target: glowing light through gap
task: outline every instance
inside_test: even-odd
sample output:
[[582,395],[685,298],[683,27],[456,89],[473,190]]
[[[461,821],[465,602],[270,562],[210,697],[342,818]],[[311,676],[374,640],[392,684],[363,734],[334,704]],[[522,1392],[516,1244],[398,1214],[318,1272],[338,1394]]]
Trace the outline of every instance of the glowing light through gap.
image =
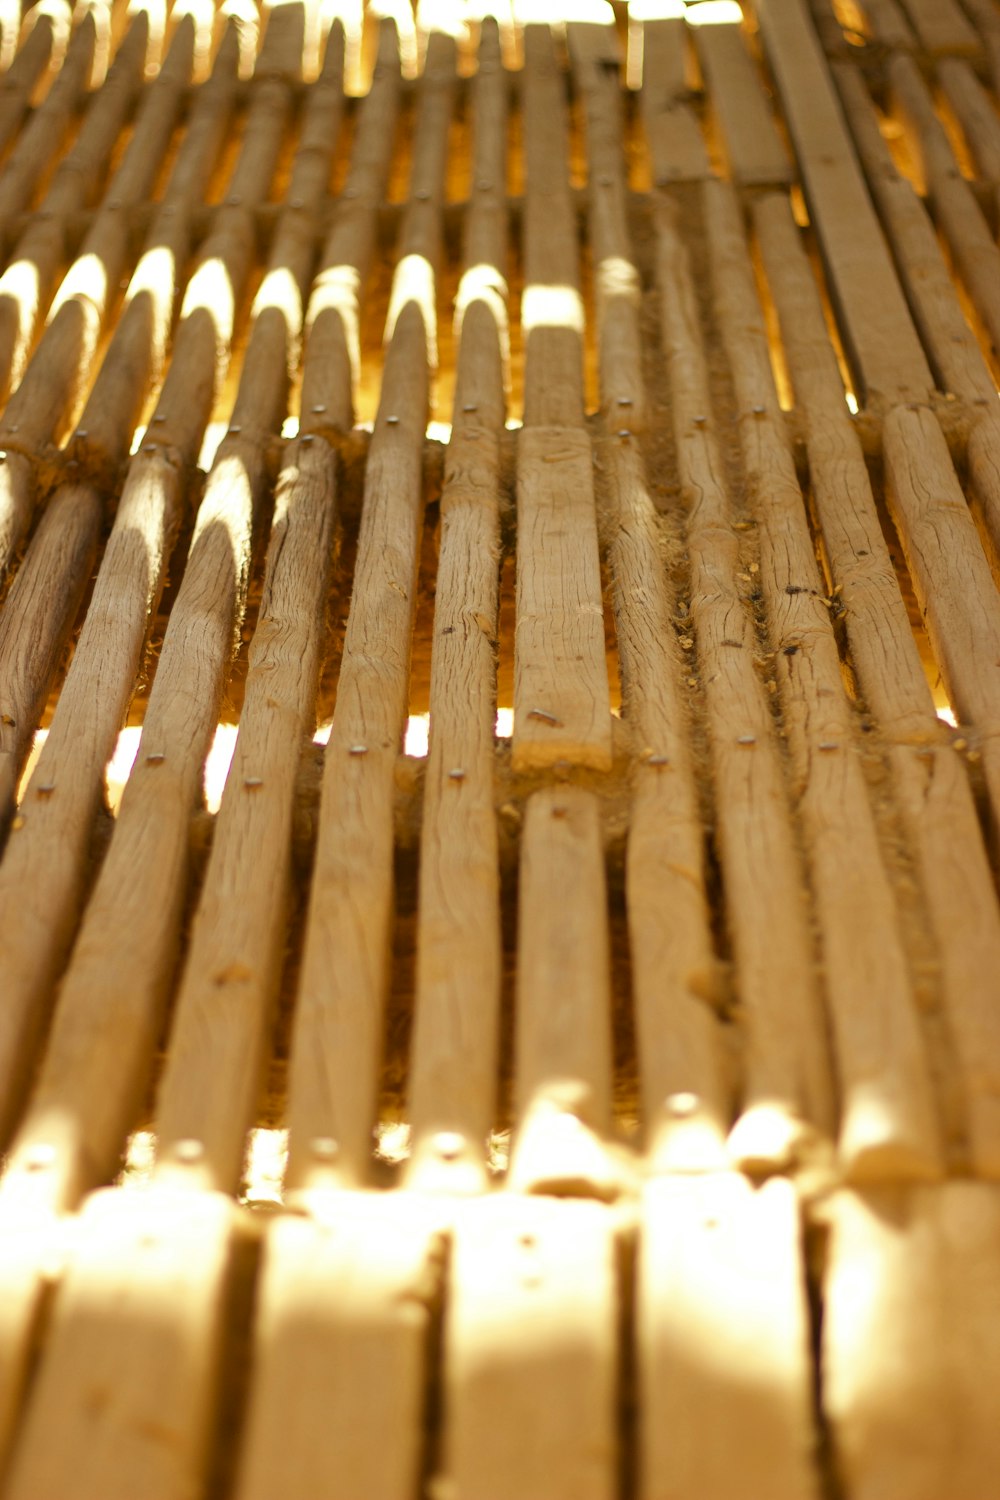
[[852,391],[845,392],[845,400],[848,408],[853,415],[859,413],[859,404],[856,397]]
[[280,1205],[282,1201],[282,1187],[288,1153],[288,1132],[284,1129],[259,1127],[251,1130],[249,1140],[241,1201],[249,1206],[273,1204]]
[[743,18],[742,7],[734,0],[700,0],[700,3],[688,4],[684,12],[685,18],[689,25],[695,26],[708,25],[741,25]]

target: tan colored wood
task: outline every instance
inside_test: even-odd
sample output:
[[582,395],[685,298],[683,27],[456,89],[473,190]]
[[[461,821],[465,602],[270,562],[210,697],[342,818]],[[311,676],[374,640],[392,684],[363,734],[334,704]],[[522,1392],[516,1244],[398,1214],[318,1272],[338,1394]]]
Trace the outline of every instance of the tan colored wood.
[[1000,911],[965,769],[938,720],[882,533],[861,444],[841,399],[841,377],[826,332],[819,296],[787,202],[776,196],[760,200],[754,215],[769,283],[778,307],[783,341],[799,407],[806,413],[811,484],[831,573],[843,606],[852,661],[864,698],[888,741],[892,783],[920,869],[940,958],[945,1001],[958,1051],[974,1168],[981,1175],[996,1176],[1000,1154],[1000,1076],[992,1060],[1000,1058],[993,978],[1000,968]]
[[889,239],[914,318],[943,388],[971,403],[996,404],[996,388],[974,334],[965,319],[932,222],[911,184],[896,168],[891,153],[880,132],[876,112],[861,74],[854,64],[834,62],[831,69],[866,177]]
[[625,166],[622,153],[623,115],[618,80],[579,46],[583,24],[568,29],[576,87],[585,99],[590,189],[589,228],[597,292],[597,329],[602,409],[608,438],[596,455],[605,475],[609,537],[608,550],[626,726],[631,730],[636,758],[628,840],[627,903],[647,1160],[651,1169],[723,1166],[731,1105],[722,1066],[720,1030],[711,1005],[718,988],[705,879],[702,817],[687,738],[681,659],[673,626],[676,604],[664,570],[655,513],[636,436],[644,429],[646,404],[641,363],[638,311],[640,281],[628,229]]
[[518,447],[517,619],[513,756],[515,768],[528,770],[564,762],[607,770],[611,762],[611,727],[590,441],[586,433],[570,428],[524,428]]
[[980,82],[972,65],[963,59],[945,58],[938,63],[937,74],[944,95],[959,121],[973,158],[979,177],[995,185],[1000,185],[1000,119],[987,91]]
[[772,118],[771,104],[756,66],[749,53],[740,24],[713,24],[695,28],[697,52],[705,76],[710,102],[719,120],[731,179],[742,188],[791,183],[795,174],[787,150],[778,134]]
[[944,53],[975,56],[982,50],[980,41],[956,0],[901,0],[915,29],[922,48],[930,54]]
[[457,298],[456,327],[460,339],[452,433],[445,465],[431,673],[431,734],[425,780],[415,1010],[409,1089],[411,1134],[410,1185],[481,1190],[485,1185],[485,1145],[495,1114],[501,962],[497,827],[493,800],[496,685],[495,644],[498,626],[500,543],[500,442],[504,419],[504,351],[507,339],[504,268],[506,232],[505,186],[507,101],[496,27],[486,24],[482,33],[474,98],[474,176],[477,186],[465,227],[465,274]]
[[[33,893],[29,910],[0,899],[0,943],[10,958],[7,1000],[0,1036],[0,1075],[6,1080],[0,1130],[7,1131],[21,1102],[30,1064],[52,1004],[52,986],[66,960],[86,893],[88,848],[92,825],[102,800],[104,771],[133,692],[151,611],[159,599],[184,497],[186,466],[192,466],[231,350],[238,294],[248,277],[254,249],[248,230],[252,205],[267,194],[291,98],[286,85],[284,110],[276,110],[273,93],[257,96],[231,186],[239,184],[238,203],[222,205],[185,293],[170,366],[151,424],[155,434],[132,460],[86,618],[43,751],[0,866],[0,890],[18,891],[27,880]],[[214,564],[221,552],[230,571],[247,566],[248,542],[234,549],[218,528],[208,540]],[[220,610],[225,602],[208,594]]]
[[415,1493],[424,1459],[424,1420],[432,1306],[438,1294],[440,1243],[426,1204],[397,1194],[364,1196],[340,1193],[314,1205],[316,1219],[282,1217],[268,1231],[261,1278],[252,1382],[236,1500],[270,1500],[281,1494],[352,1500],[360,1496],[407,1500]]
[[234,1209],[229,1198],[207,1194],[127,1193],[112,1191],[92,1199],[82,1218],[71,1264],[59,1293],[47,1345],[13,1460],[7,1493],[22,1500],[72,1494],[82,1500],[134,1500],[139,1493],[151,1500],[175,1500],[198,1491],[214,1414],[214,1389],[223,1328],[225,1275],[229,1259]]
[[993,823],[1000,814],[1000,747],[996,736],[1000,719],[1000,605],[979,537],[953,468],[948,448],[932,413],[921,407],[900,407],[886,417],[883,432],[887,495],[928,634],[951,702],[962,722],[976,728]]
[[30,31],[4,75],[2,95],[0,99],[0,150],[4,150],[20,128],[29,107],[31,98],[44,74],[51,68],[63,50],[60,41],[65,42],[65,32],[68,28],[68,7],[55,6],[47,13],[37,14]]
[[764,44],[785,114],[811,216],[817,232],[846,347],[859,387],[868,400],[914,400],[929,391],[933,383],[858,165],[824,61],[801,0],[760,0],[758,11]]
[[[537,791],[527,803],[522,833],[519,904],[515,1080],[517,1123],[509,1178],[518,1190],[612,1197],[620,1190],[619,1176],[603,1144],[611,1125],[611,1069],[612,1045],[609,940],[603,849],[598,803],[591,793],[568,785]],[[574,901],[567,904],[564,892],[573,888]]]
[[[40,1175],[32,1164],[40,1144],[51,1150],[48,1196],[53,1206],[69,1207],[83,1190],[113,1171],[124,1136],[141,1103],[175,965],[189,860],[188,824],[200,792],[202,766],[219,714],[224,677],[232,652],[235,622],[240,618],[252,522],[267,481],[266,441],[279,427],[285,407],[288,357],[301,323],[301,301],[286,283],[305,247],[295,234],[297,210],[288,209],[292,240],[278,224],[271,267],[280,272],[277,297],[267,293],[267,279],[258,295],[234,413],[234,432],[224,440],[207,483],[184,573],[163,643],[136,763],[60,995],[49,1045],[30,1107],[9,1157],[7,1180]],[[333,490],[332,464],[325,452],[314,456],[306,444],[279,486],[271,550],[279,565],[266,578],[244,701],[259,753],[285,782],[293,775],[314,705],[319,607],[330,562]],[[280,890],[287,878],[277,833],[264,914],[256,907],[250,918],[261,943],[281,914]],[[291,814],[271,785],[254,804],[255,817],[279,822]],[[312,101],[305,125],[329,127],[340,108],[322,92]],[[311,141],[305,141],[314,180],[311,196],[294,170],[306,209],[314,209],[323,189]],[[221,821],[218,845],[248,836],[238,817]],[[334,80],[342,69],[342,47],[335,36],[327,59]],[[275,719],[292,742],[290,751],[272,743]],[[334,150],[337,129],[327,130],[326,163]],[[237,763],[253,752],[242,746]],[[256,860],[245,867],[256,878]]]
[[768,615],[794,791],[811,875],[835,1047],[840,1098],[839,1153],[845,1171],[854,1180],[933,1176],[942,1168],[938,1124],[895,898],[881,853],[829,609],[773,379],[763,316],[758,304],[748,248],[734,195],[725,184],[708,186],[704,199],[716,307],[733,380],[749,509],[757,520],[762,591]]
[[51,1283],[60,1272],[65,1253],[61,1226],[46,1213],[35,1214],[28,1203],[22,1201],[3,1213],[0,1240],[0,1454],[6,1464],[21,1415],[28,1380],[29,1360],[35,1353],[44,1332],[44,1296]]
[[389,972],[393,890],[393,796],[396,759],[402,746],[408,707],[409,662],[424,502],[422,456],[429,402],[429,364],[435,348],[434,283],[455,62],[454,41],[437,32],[428,87],[422,93],[411,177],[413,196],[403,225],[389,313],[391,330],[378,413],[366,469],[361,529],[334,715],[325,760],[317,842],[291,1058],[289,1187],[299,1190],[331,1177],[345,1185],[363,1181],[369,1170]]
[[[91,472],[111,472],[126,457],[134,426],[162,363],[180,271],[166,269],[182,265],[188,254],[193,209],[214,163],[232,109],[237,57],[235,26],[229,26],[210,81],[203,88],[144,254],[124,296],[122,312],[80,423],[84,437],[75,439]],[[15,791],[63,648],[92,569],[104,507],[96,484],[67,483],[56,488],[10,590],[0,622],[0,826],[5,830],[13,810]],[[12,451],[0,469],[0,485],[25,517],[33,498],[34,474],[31,460]]]
[[957,1180],[936,1188],[839,1194],[832,1206],[832,1234],[824,1291],[825,1310],[823,1344],[824,1406],[830,1421],[836,1463],[856,1500],[938,1500],[943,1493],[957,1500],[983,1500],[994,1491],[1000,1458],[1000,1426],[996,1421],[995,1395],[1000,1377],[1000,1201],[995,1188]]
[[874,39],[887,48],[916,49],[917,39],[898,0],[860,0],[860,7],[870,26]]
[[914,59],[898,55],[889,62],[888,75],[892,96],[912,131],[922,163],[929,197],[962,279],[996,349],[1000,351],[1000,253],[969,183],[962,177],[943,129],[934,112],[933,102]]
[[456,1217],[444,1346],[445,1428],[443,1443],[444,1481],[458,1500],[608,1500],[617,1492],[615,1239],[607,1210],[598,1204],[500,1196],[465,1205]]
[[[84,208],[94,196],[122,130],[140,94],[148,58],[153,49],[149,14],[137,11],[105,81],[92,99],[72,149],[55,170],[42,205],[44,217],[34,220],[15,246],[11,263],[0,278],[0,393],[4,399],[23,374],[29,343],[48,306],[56,273],[64,255],[65,217]],[[195,41],[194,17],[188,16],[179,30],[160,74],[164,84],[146,96],[120,169],[114,176],[111,190],[117,197],[117,217],[88,236],[81,254],[97,254],[110,291],[116,287],[126,260],[126,231],[121,210],[145,200],[169,140],[182,94],[190,77]],[[111,254],[101,253],[110,239]]]
[[679,232],[680,215],[675,205],[664,202],[657,219],[657,276],[679,472],[686,511],[686,539],[691,569],[690,621],[704,694],[726,918],[741,1006],[741,1114],[730,1143],[736,1159],[748,1165],[781,1164],[810,1149],[833,1129],[834,1104],[826,1037],[806,908],[802,898],[803,876],[770,707],[756,662],[758,648],[753,620],[738,578],[743,569],[712,411],[704,349],[688,255]]
[[775,1177],[758,1188],[734,1173],[665,1177],[648,1186],[642,1199],[636,1296],[640,1430],[639,1493],[642,1499],[743,1500],[750,1495],[766,1495],[774,1500],[804,1500],[819,1493],[812,1457],[815,1444],[810,1386],[809,1335],[796,1196],[791,1182]]
[[680,17],[630,22],[633,27],[641,27],[643,64],[640,100],[645,138],[651,161],[653,179],[658,186],[704,178],[710,171],[708,154],[697,117],[690,103],[686,80],[685,54],[687,43],[685,22]]

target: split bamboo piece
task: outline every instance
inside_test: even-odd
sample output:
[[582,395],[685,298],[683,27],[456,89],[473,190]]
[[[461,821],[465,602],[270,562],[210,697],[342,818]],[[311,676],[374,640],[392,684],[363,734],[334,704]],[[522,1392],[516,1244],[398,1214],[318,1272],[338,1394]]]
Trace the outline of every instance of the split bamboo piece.
[[748,50],[741,26],[737,23],[699,26],[695,29],[698,53],[713,108],[718,116],[731,178],[741,188],[757,188],[768,185],[790,184],[794,174],[787,150],[774,125],[762,83]]
[[441,1296],[441,1238],[425,1200],[404,1194],[370,1195],[339,1192],[311,1195],[311,1217],[282,1217],[269,1232],[264,1253],[254,1366],[237,1500],[270,1500],[281,1494],[346,1499],[411,1500],[426,1467],[425,1394],[434,1306]]
[[630,21],[630,36],[641,38],[642,74],[641,104],[644,130],[651,161],[654,182],[661,186],[673,181],[699,180],[710,171],[707,150],[690,99],[686,70],[687,26],[681,17],[668,18]]
[[[235,622],[242,611],[242,582],[232,561],[235,549],[246,564],[251,524],[267,478],[266,449],[285,411],[287,373],[301,325],[300,286],[308,283],[314,245],[310,225],[325,192],[342,104],[343,33],[339,26],[330,34],[323,74],[310,91],[288,197],[278,224],[270,258],[271,271],[258,292],[231,426],[240,429],[224,442],[212,470],[149,701],[136,763],[58,1000],[51,1036],[28,1112],[12,1147],[0,1202],[31,1190],[54,1208],[71,1206],[81,1192],[111,1175],[145,1089],[176,957],[188,868],[188,827],[232,649]],[[280,635],[288,572],[304,574],[303,639],[289,643],[293,661],[300,661],[310,713],[316,684],[307,659],[322,591],[311,570],[323,577],[329,562],[332,490],[325,463],[314,464],[306,451],[300,477],[292,464],[277,495],[272,551],[282,564],[266,578],[247,702],[271,676],[264,642]],[[55,1156],[47,1175],[31,1165],[44,1145]],[[300,736],[296,720],[291,763],[297,764]],[[109,1034],[114,1037],[114,1067],[106,1048]]]
[[824,1289],[823,1360],[824,1402],[831,1424],[835,1460],[851,1495],[861,1500],[923,1500],[982,1500],[994,1492],[1000,1460],[1000,1426],[996,1423],[995,1395],[1000,1377],[1000,1202],[996,1188],[955,1180],[939,1187],[838,1194],[831,1205],[832,1234]]
[[[102,797],[104,769],[132,695],[150,614],[158,599],[183,507],[187,473],[193,466],[231,348],[236,312],[252,259],[252,207],[266,197],[291,104],[291,90],[272,77],[256,93],[228,202],[220,206],[185,294],[170,367],[150,425],[157,437],[147,440],[132,459],[91,602],[48,735],[0,865],[0,891],[32,891],[30,907],[0,899],[0,943],[8,956],[6,1003],[0,1046],[0,1071],[5,1081],[1,1129],[9,1131],[51,1003],[53,984],[69,952],[85,891],[89,838]],[[240,566],[230,549],[228,567]]]
[[685,731],[680,658],[672,623],[676,608],[663,568],[656,521],[639,445],[647,422],[639,327],[640,284],[628,228],[619,80],[607,69],[608,28],[574,22],[568,32],[577,90],[585,101],[590,190],[589,224],[596,302],[602,412],[608,439],[598,457],[608,476],[611,516],[608,561],[612,579],[625,720],[637,751],[628,845],[627,893],[647,1159],[650,1170],[723,1166],[731,1106],[723,1076],[719,1025],[712,1008],[717,974],[705,877],[701,812]]
[[[71,152],[60,160],[38,214],[18,241],[9,263],[0,278],[0,400],[21,381],[30,341],[49,304],[55,275],[64,257],[68,217],[86,206],[106,170],[109,159],[142,86],[145,69],[158,61],[152,16],[147,8],[135,11],[129,29],[100,90],[95,93]],[[145,200],[167,145],[179,104],[179,95],[189,80],[193,59],[193,18],[187,18],[161,71],[163,87],[148,95],[124,160],[110,191],[122,194],[115,208],[131,208]],[[91,232],[80,257],[96,256],[108,290],[116,288],[121,265],[104,261],[102,235]]]
[[499,1032],[501,948],[497,834],[493,782],[500,545],[500,446],[505,414],[504,377],[508,336],[505,270],[507,89],[496,22],[483,22],[474,90],[474,190],[464,229],[464,274],[458,293],[455,322],[459,345],[453,418],[441,502],[441,537],[436,586],[430,703],[431,729],[424,792],[415,1018],[409,1088],[411,1135],[410,1186],[481,1191],[485,1185],[485,1146],[495,1114]]
[[[84,457],[66,459],[65,479],[49,498],[0,615],[0,827],[6,833],[20,776],[95,557],[108,489],[114,486],[147,394],[158,381],[183,266],[189,254],[193,215],[221,145],[234,103],[239,43],[232,26],[221,44],[211,81],[203,87],[147,245],[124,298],[119,320],[69,451]],[[26,459],[11,453],[8,464],[19,464],[26,488],[33,478]]]
[[[566,107],[548,26],[530,25],[525,30],[524,106],[527,174],[524,222],[525,287],[521,306],[526,343],[524,426],[520,435],[517,483],[518,524],[513,759],[514,769],[611,767],[611,730],[590,439],[583,425],[582,302],[579,291],[577,231],[569,193]],[[526,804],[521,849],[515,1057],[516,1116],[510,1179],[518,1190],[590,1192],[607,1198],[619,1191],[618,1172],[602,1141],[611,1127],[611,1024],[608,921],[600,811],[594,792],[558,784],[533,793]],[[561,895],[569,878],[575,880],[580,899],[567,905]]]
[[616,1388],[616,1243],[608,1209],[599,1204],[502,1195],[464,1204],[456,1211],[444,1339],[445,1426],[443,1476],[456,1500],[609,1500],[617,1493]]
[[775,1177],[757,1188],[735,1173],[711,1173],[700,1176],[664,1176],[646,1188],[642,1205],[636,1296],[640,1423],[639,1494],[642,1500],[742,1500],[751,1495],[776,1500],[815,1500],[818,1490],[812,1458],[816,1443],[811,1406],[808,1320],[795,1189],[789,1181]]
[[896,1180],[934,1176],[942,1167],[934,1101],[894,894],[882,858],[830,614],[772,376],[766,333],[754,286],[749,250],[731,189],[723,183],[707,185],[704,198],[715,307],[732,375],[749,509],[757,520],[762,590],[768,616],[794,792],[813,887],[840,1094],[839,1156],[851,1180]]
[[829,1135],[834,1125],[834,1103],[825,1027],[816,979],[802,866],[796,844],[773,718],[757,663],[758,643],[746,593],[740,588],[741,548],[724,480],[725,471],[713,414],[696,294],[687,250],[680,235],[681,207],[665,197],[657,211],[657,277],[680,477],[686,506],[686,540],[690,561],[690,616],[699,672],[704,690],[726,916],[742,1013],[742,1061],[741,1112],[729,1144],[737,1162],[754,1167],[785,1165]]
[[995,976],[1000,970],[1000,913],[972,794],[962,763],[939,722],[883,536],[861,445],[847,412],[835,353],[829,342],[818,293],[786,199],[774,196],[760,200],[754,214],[767,276],[778,309],[783,342],[798,406],[806,415],[810,478],[830,571],[844,611],[851,658],[865,700],[885,738],[895,792],[918,863],[940,958],[944,996],[962,1075],[972,1164],[979,1175],[996,1176],[1000,1170],[1000,1038],[995,1011]]
[[388,332],[390,338],[377,417],[367,463],[360,536],[335,709],[325,759],[318,834],[292,1051],[289,1107],[290,1155],[287,1182],[295,1190],[331,1180],[345,1185],[364,1181],[369,1170],[377,1111],[383,1020],[390,965],[394,842],[393,801],[395,768],[406,724],[410,650],[424,502],[422,457],[429,402],[429,376],[436,340],[435,284],[440,255],[441,214],[456,65],[454,40],[432,32],[422,81],[408,204],[390,302]]
[[758,13],[766,52],[781,98],[813,224],[816,228],[845,345],[858,386],[868,401],[907,401],[926,395],[933,383],[844,123],[824,61],[801,0],[758,0]]

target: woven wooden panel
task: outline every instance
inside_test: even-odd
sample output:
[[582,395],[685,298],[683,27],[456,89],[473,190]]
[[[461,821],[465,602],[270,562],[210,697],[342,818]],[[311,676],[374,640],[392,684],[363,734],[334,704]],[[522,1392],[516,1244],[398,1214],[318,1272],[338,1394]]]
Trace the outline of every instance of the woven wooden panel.
[[1000,1497],[1000,408],[1000,7],[991,0],[763,0],[477,7],[225,3],[2,1],[0,23],[0,1495],[10,1500],[989,1500]]

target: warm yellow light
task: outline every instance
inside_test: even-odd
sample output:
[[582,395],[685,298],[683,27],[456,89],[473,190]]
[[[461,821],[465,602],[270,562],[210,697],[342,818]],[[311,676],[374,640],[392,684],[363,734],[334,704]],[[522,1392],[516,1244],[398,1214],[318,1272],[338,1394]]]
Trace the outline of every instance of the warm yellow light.
[[239,726],[232,724],[218,724],[205,762],[203,782],[203,789],[206,810],[210,813],[218,812],[234,754]]
[[283,267],[270,270],[262,280],[254,300],[251,317],[252,321],[268,311],[275,310],[282,313],[290,329],[297,331],[301,325],[302,313],[302,300],[298,283],[289,269]]
[[430,714],[411,715],[408,719],[404,739],[404,752],[407,756],[417,758],[424,758],[428,755]]
[[212,257],[201,264],[191,278],[184,297],[181,312],[182,320],[200,311],[209,312],[216,326],[221,339],[228,343],[232,335],[235,306],[232,284],[225,264],[219,257]]
[[688,5],[685,9],[685,18],[690,26],[707,25],[741,25],[743,18],[743,13],[740,5],[734,0],[698,0],[698,3]]
[[67,273],[51,305],[48,320],[50,324],[63,305],[70,301],[89,301],[99,310],[104,308],[107,292],[107,274],[104,264],[98,255],[90,252],[78,258]]
[[521,309],[522,328],[525,335],[538,328],[567,328],[582,335],[584,327],[584,310],[581,295],[575,288],[565,285],[553,285],[533,284],[525,288],[522,298]]
[[385,341],[388,343],[405,308],[412,303],[416,304],[421,314],[426,332],[428,360],[432,370],[437,366],[435,285],[433,269],[426,257],[416,254],[409,254],[400,261],[394,274],[385,330]]

